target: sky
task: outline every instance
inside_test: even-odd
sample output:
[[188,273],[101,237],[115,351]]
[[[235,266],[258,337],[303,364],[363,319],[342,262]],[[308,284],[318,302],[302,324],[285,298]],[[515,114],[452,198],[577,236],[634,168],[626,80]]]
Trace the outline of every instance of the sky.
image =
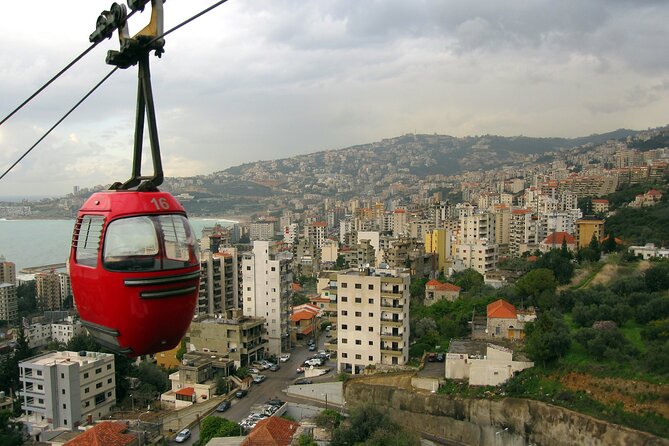
[[[459,0],[231,0],[166,37],[165,55],[151,58],[151,72],[164,171],[167,176],[205,175],[247,162],[280,158],[367,143],[412,132],[460,136],[484,134],[575,137],[623,128],[645,129],[669,124],[669,2],[645,0]],[[85,187],[126,180],[130,175],[136,99],[137,67],[118,71],[0,182],[0,196],[59,196],[71,192],[74,185]],[[66,1],[7,2],[0,17],[0,120],[87,47],[99,12],[110,7],[109,0],[74,0]],[[27,106],[0,127],[0,173],[4,171],[112,68],[104,63],[107,50],[119,48],[116,36],[103,42]],[[166,30],[213,4],[214,0],[171,0],[164,5]],[[129,20],[131,35],[146,25],[149,19],[149,7]]]

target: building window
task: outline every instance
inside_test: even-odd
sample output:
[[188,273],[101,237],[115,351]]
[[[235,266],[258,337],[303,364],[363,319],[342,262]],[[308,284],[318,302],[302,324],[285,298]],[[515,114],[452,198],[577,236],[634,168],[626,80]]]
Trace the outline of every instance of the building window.
[[373,356],[368,356],[368,360],[371,361],[373,361]]
[[84,407],[89,407],[90,405],[90,401],[86,401]]
[[375,301],[371,298],[369,298],[368,301],[369,304],[373,304],[374,302]]
[[276,267],[271,267],[271,271],[276,271]]
[[67,425],[68,423],[67,419],[64,419],[64,425]]
[[107,370],[109,370],[113,367],[112,366],[111,364],[107,364]]
[[66,403],[63,403],[62,405],[63,409],[66,409],[67,408]]
[[343,316],[347,316],[347,310],[341,310],[341,315]]
[[368,343],[371,347],[372,345],[373,347],[374,343],[373,341],[369,341]]
[[61,373],[61,379],[64,379],[65,377],[64,373]]
[[361,345],[361,340],[355,340],[355,344],[357,345]]
[[102,368],[97,368],[95,371],[96,374],[100,374],[102,372]]
[[107,381],[108,384],[111,384],[112,382],[112,378],[109,378]]
[[248,271],[252,270],[251,269],[251,266],[247,266],[246,269]]
[[368,316],[372,318],[374,317],[374,313],[370,313],[372,312],[368,313]]
[[360,297],[356,297],[355,299],[355,303],[361,303],[361,299]]
[[373,327],[370,326],[368,329],[369,332],[373,332]]
[[342,358],[347,358],[347,354],[348,353],[344,352],[341,354]]
[[65,389],[62,389],[61,391],[64,396],[65,394]]
[[345,330],[347,329],[347,324],[342,324],[341,327],[344,331]]
[[99,388],[103,387],[102,386],[102,383],[97,383],[96,385],[96,389]]
[[355,331],[361,331],[362,329],[362,327],[358,325],[355,326]]
[[374,285],[373,284],[369,284],[368,287],[369,290],[373,290],[374,289]]
[[356,359],[360,360],[361,358],[361,354],[357,354],[355,355],[355,359]]
[[347,339],[346,338],[342,338],[342,343],[345,344],[347,343]]
[[89,377],[89,373],[87,371],[86,374],[85,372],[83,376],[85,380],[86,379]]
[[346,296],[342,296],[341,298],[341,302],[347,302],[347,298]]
[[38,403],[40,404],[44,404],[44,400],[42,399],[38,399]]
[[347,283],[341,283],[341,287],[343,288],[347,288]]
[[106,400],[106,397],[104,392],[95,395],[95,404],[98,405],[102,403]]
[[38,376],[42,376],[42,370],[36,370],[36,375]]
[[361,317],[361,312],[355,312],[355,316],[357,317]]
[[361,289],[362,287],[363,286],[359,283],[356,283],[355,285],[355,289]]
[[84,393],[89,393],[89,389],[87,386],[84,390]]

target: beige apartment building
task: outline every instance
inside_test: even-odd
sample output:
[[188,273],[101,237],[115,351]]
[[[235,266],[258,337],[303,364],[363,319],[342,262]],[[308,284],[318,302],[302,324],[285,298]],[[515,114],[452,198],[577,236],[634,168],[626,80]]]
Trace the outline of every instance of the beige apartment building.
[[16,268],[14,263],[7,261],[4,257],[0,256],[0,283],[7,283],[11,284],[16,285]]
[[364,268],[356,270],[350,270],[336,274],[336,282],[338,302],[338,328],[337,332],[338,346],[338,371],[359,374],[366,367],[373,364],[404,365],[409,357],[409,334],[410,274],[405,270]]
[[0,283],[0,320],[7,321],[15,321],[18,316],[18,302],[16,288],[15,284],[7,283]]
[[48,272],[43,272],[35,274],[36,290],[38,306],[41,310],[59,310],[61,307],[61,283],[59,275],[53,271]]

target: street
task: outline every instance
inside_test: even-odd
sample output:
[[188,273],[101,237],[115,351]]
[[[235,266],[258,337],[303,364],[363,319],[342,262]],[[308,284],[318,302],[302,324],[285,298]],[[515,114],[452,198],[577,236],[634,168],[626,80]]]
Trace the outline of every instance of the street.
[[[268,378],[260,384],[253,384],[249,390],[248,395],[243,398],[239,399],[233,397],[231,401],[232,405],[227,411],[221,413],[213,411],[212,415],[222,417],[235,422],[239,422],[249,415],[251,408],[255,405],[261,405],[270,399],[274,398],[286,401],[286,396],[283,390],[295,380],[304,375],[296,372],[297,367],[301,366],[306,359],[312,356],[317,352],[309,352],[305,345],[297,346],[291,353],[291,357],[286,363],[279,363],[281,368],[275,372],[264,370],[260,372]],[[336,365],[334,361],[328,361],[325,366],[334,369],[327,374],[317,378],[313,378],[314,382],[331,380]],[[197,424],[191,428],[192,436],[182,445],[191,445],[199,439],[200,428]],[[323,340],[320,339],[318,350],[322,349]]]

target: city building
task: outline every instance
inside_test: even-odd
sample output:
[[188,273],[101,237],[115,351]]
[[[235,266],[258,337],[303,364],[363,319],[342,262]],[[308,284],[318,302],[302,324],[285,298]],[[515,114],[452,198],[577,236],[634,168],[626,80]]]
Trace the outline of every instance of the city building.
[[61,280],[58,274],[52,270],[48,272],[40,272],[35,275],[37,301],[39,309],[43,310],[57,310],[61,308]]
[[643,246],[630,246],[629,249],[635,256],[641,257],[646,260],[654,258],[669,258],[669,248],[656,247],[653,243],[649,243]]
[[604,236],[604,221],[599,219],[582,219],[576,221],[576,238],[579,249],[587,247],[594,237],[598,241]]
[[242,299],[243,312],[245,316],[254,317],[261,317],[265,319],[266,334],[268,341],[268,354],[279,356],[282,352],[288,351],[290,346],[289,327],[289,301],[293,279],[292,268],[292,254],[288,252],[275,252],[275,246],[266,241],[254,241],[252,252],[244,253],[242,261],[243,292]]
[[577,246],[576,239],[570,234],[566,232],[555,232],[548,235],[540,244],[539,248],[541,252],[547,252],[553,249],[561,249],[564,242],[567,248],[571,252],[575,252]]
[[13,283],[0,283],[0,320],[7,321],[16,321],[18,316],[18,303],[16,287]]
[[73,439],[63,444],[63,446],[134,446],[141,444],[136,433],[131,432],[128,423],[121,421],[106,421],[97,424],[89,429],[78,435]]
[[178,410],[198,403],[210,400],[215,394],[216,386],[215,377],[219,375],[226,377],[230,376],[234,370],[234,362],[225,355],[214,355],[210,353],[190,352],[184,354],[183,359],[178,371],[173,373],[169,377],[171,384],[171,389],[161,395],[161,407]]
[[533,367],[534,363],[527,361],[513,361],[513,350],[500,346],[478,341],[460,340],[454,340],[450,343],[445,363],[445,378],[450,379],[468,380],[469,385],[494,386],[502,384],[524,369]]
[[338,370],[358,374],[367,366],[374,364],[403,365],[408,360],[409,334],[410,275],[404,270],[362,268],[341,272],[336,275],[336,283],[338,298],[338,325],[337,329],[338,351]]
[[45,323],[31,323],[25,333],[29,347],[33,348],[44,347],[50,342],[54,341],[64,345],[68,343],[73,337],[79,334],[83,334],[85,331],[80,321],[70,316],[67,317],[57,322]]
[[446,300],[450,302],[457,300],[460,294],[461,288],[450,283],[442,283],[435,279],[434,279],[427,282],[425,286],[425,296],[424,305],[429,306],[441,300]]
[[265,318],[250,317],[241,315],[239,310],[229,312],[225,315],[220,315],[201,320],[199,319],[192,322],[186,335],[187,350],[226,355],[233,361],[236,367],[246,367],[255,361],[265,357],[264,346]]
[[4,256],[0,256],[0,284],[5,283],[16,285],[16,268],[14,263],[6,260]]
[[29,433],[34,436],[45,430],[64,429],[74,430],[80,425],[95,420],[107,418],[116,402],[115,393],[115,378],[114,355],[106,353],[61,351],[43,354],[20,362],[19,368],[21,387],[20,396],[22,401],[21,406],[26,415],[21,419],[29,425]]
[[517,310],[512,304],[502,299],[500,299],[487,305],[487,320],[486,331],[487,337],[493,338],[522,339],[525,335],[524,331],[525,323],[536,320],[536,313],[533,308],[526,310]]
[[326,233],[327,226],[326,222],[321,221],[309,223],[304,226],[304,238],[310,241],[313,245],[318,251],[322,248]]
[[274,238],[276,230],[275,222],[256,222],[250,224],[250,228],[249,235],[251,241],[264,240],[271,240]]
[[201,258],[200,285],[196,314],[201,315],[206,315],[223,314],[230,310],[239,308],[238,257],[235,253],[225,252],[216,252],[204,251]]

